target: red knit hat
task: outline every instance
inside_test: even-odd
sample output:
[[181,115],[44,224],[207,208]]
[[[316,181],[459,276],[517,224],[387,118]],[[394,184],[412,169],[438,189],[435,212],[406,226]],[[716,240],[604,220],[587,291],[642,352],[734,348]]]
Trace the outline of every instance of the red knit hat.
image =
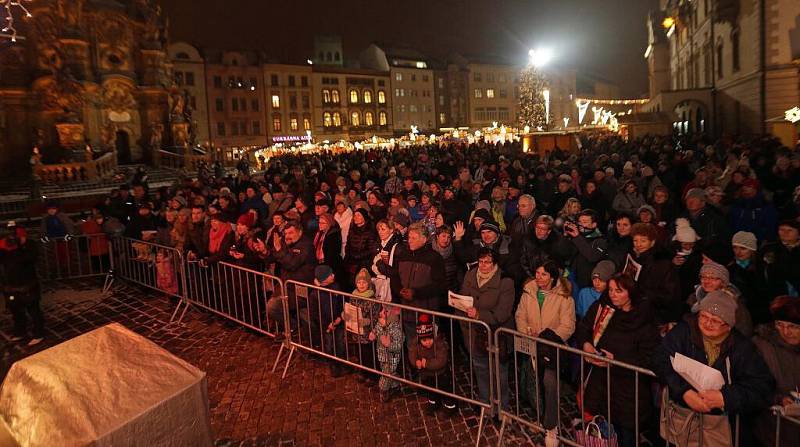
[[252,228],[255,223],[255,217],[252,212],[248,212],[244,214],[242,214],[239,218],[238,217],[237,224],[247,226],[245,227]]

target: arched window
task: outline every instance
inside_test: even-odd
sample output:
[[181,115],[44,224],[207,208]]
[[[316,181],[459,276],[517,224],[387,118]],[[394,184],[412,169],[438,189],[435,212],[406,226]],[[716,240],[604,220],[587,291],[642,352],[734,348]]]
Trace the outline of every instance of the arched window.
[[380,126],[384,126],[387,125],[387,116],[386,112],[379,112],[379,124]]
[[281,118],[280,114],[273,114],[272,118],[273,126],[273,131],[278,132],[282,131],[281,130]]
[[298,131],[299,128],[298,115],[294,113],[290,115],[290,122],[289,120],[290,126],[290,130],[293,131]]
[[[304,115],[303,118],[303,129],[306,131],[311,130],[311,119],[310,115]],[[330,120],[330,116],[328,113],[328,120]]]
[[359,99],[358,91],[354,89],[351,89],[349,92],[350,99],[350,103],[358,103],[358,97]]
[[338,89],[333,89],[331,92],[331,102],[336,104],[340,103],[340,98]]
[[360,120],[360,113],[356,111],[351,113],[351,125],[354,126],[359,126],[361,125]]
[[334,53],[334,61],[339,62],[340,60],[340,54],[338,51]]
[[326,89],[325,88],[322,92],[323,99],[323,103],[327,103],[326,104],[331,102],[331,94],[330,90]]
[[326,60],[327,62],[331,62],[332,60],[332,54],[331,52],[327,52],[326,56]]
[[324,112],[323,119],[323,126],[326,127],[331,127],[332,125],[332,117],[330,112]]
[[341,125],[341,116],[339,112],[334,112],[333,115],[333,126],[338,127],[342,126]]
[[382,90],[380,91],[378,91],[378,103],[381,104],[385,104],[386,102],[386,96],[384,91]]
[[372,103],[372,92],[369,90],[365,90],[363,93],[363,95],[364,103],[368,104]]
[[364,122],[365,126],[373,126],[374,124],[373,113],[368,111],[369,112],[365,112],[364,117]]

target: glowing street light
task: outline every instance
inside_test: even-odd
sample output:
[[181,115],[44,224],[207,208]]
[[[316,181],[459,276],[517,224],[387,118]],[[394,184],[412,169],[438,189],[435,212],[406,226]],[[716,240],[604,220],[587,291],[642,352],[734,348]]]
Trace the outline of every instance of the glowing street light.
[[529,50],[529,65],[533,65],[535,68],[539,68],[543,67],[549,63],[553,57],[553,53],[551,49],[545,48],[540,48],[538,49],[533,49]]

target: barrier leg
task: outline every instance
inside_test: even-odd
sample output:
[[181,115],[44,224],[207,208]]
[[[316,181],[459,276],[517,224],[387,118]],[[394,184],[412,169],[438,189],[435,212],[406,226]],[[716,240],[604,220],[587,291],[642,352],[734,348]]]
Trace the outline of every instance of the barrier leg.
[[110,290],[114,282],[114,272],[113,270],[109,270],[109,271],[106,275],[104,280],[104,284],[102,289],[102,293],[105,294],[109,293]]
[[296,349],[293,345],[289,352],[287,359],[281,379],[284,379],[288,371],[288,369],[294,353]]
[[503,443],[503,439],[506,428],[507,427],[508,419],[506,416],[502,416],[501,419],[502,420],[498,440],[497,447],[501,447]]
[[486,410],[485,407],[481,407],[479,426],[475,445],[477,447],[481,444],[480,443],[485,422],[485,414]]
[[274,373],[276,370],[281,358],[283,353],[286,348],[286,343],[281,343],[281,345],[275,361],[272,368],[271,372]]

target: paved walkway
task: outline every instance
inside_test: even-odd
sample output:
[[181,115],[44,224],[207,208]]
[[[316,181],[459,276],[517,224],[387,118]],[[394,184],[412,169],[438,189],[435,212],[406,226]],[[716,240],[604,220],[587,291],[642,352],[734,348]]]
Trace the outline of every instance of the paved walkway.
[[[217,446],[363,446],[380,445],[403,446],[463,446],[474,445],[479,423],[477,411],[463,404],[455,414],[425,415],[423,398],[408,388],[389,403],[380,403],[377,386],[360,383],[352,373],[334,380],[326,365],[311,356],[295,356],[286,379],[281,381],[280,372],[270,373],[280,346],[269,338],[252,332],[220,318],[196,311],[188,313],[182,324],[164,327],[174,309],[169,299],[149,290],[118,283],[110,294],[104,297],[99,290],[100,281],[76,280],[58,284],[59,290],[47,289],[43,299],[47,322],[47,337],[44,343],[34,348],[8,343],[11,324],[9,313],[0,313],[0,341],[3,345],[0,379],[4,377],[14,361],[111,322],[117,322],[146,337],[207,373],[212,425]],[[499,426],[489,422],[482,445],[497,445]],[[505,436],[504,445],[526,445],[526,438],[514,430]]]

